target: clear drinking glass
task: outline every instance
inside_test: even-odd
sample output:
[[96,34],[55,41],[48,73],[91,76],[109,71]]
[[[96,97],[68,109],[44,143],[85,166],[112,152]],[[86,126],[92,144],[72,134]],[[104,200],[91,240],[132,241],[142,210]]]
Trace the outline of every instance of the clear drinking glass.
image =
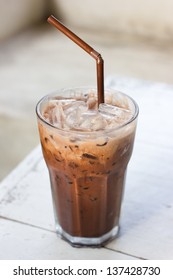
[[85,97],[91,90],[96,95],[96,89],[84,87],[82,88],[73,88],[58,90],[52,94],[46,96],[39,101],[36,108],[40,138],[44,158],[49,171],[57,232],[60,236],[74,246],[101,246],[116,236],[119,229],[120,212],[125,182],[126,169],[132,153],[138,114],[138,107],[135,101],[125,94],[112,90],[105,90],[105,98],[106,102],[114,106],[116,103],[120,107],[130,110],[132,115],[129,121],[124,123],[119,128],[112,128],[96,131],[85,131],[78,129],[67,130],[58,128],[47,122],[43,116],[43,112],[51,100],[71,98],[79,100],[81,96]]

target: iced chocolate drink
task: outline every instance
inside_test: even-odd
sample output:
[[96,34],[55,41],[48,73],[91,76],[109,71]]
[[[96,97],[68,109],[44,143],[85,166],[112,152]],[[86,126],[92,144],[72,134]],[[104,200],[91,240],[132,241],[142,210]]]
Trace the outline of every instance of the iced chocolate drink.
[[49,171],[51,184],[57,232],[62,237],[67,240],[73,245],[82,245],[99,246],[116,236],[119,228],[119,221],[121,205],[125,181],[125,177],[127,165],[131,156],[134,140],[138,111],[137,104],[128,96],[116,91],[110,90],[105,90],[105,103],[101,104],[97,108],[97,95],[95,89],[81,88],[66,89],[44,97],[37,105],[38,124],[43,154]]

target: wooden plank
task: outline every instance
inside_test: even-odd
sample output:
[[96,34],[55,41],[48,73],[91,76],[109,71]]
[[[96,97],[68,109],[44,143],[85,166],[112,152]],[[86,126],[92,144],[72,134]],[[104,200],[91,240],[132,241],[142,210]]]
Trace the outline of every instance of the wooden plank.
[[0,219],[0,229],[1,227],[0,236],[1,236],[0,241],[0,259],[13,260],[11,259],[24,260],[58,260],[71,259],[75,260],[82,259],[96,259],[100,260],[104,259],[111,260],[120,260],[127,259],[131,260],[134,259],[133,257],[110,250],[104,248],[100,249],[82,248],[74,248],[70,245],[56,236],[56,234],[50,231],[43,230],[33,227],[14,222],[8,220]]
[[52,202],[50,186],[50,183],[46,166],[42,158],[40,147],[39,147],[33,151],[31,155],[26,158],[6,179],[2,182],[1,187],[3,195],[0,200],[0,216],[1,216],[16,220],[43,228],[50,229],[54,229],[54,219]]
[[[38,162],[42,159],[42,156],[40,152],[41,151],[40,147],[41,146],[37,147],[20,163],[17,166],[5,179],[1,181],[0,186],[0,200],[9,192],[11,192],[11,189],[17,185],[26,175],[28,173],[32,170],[34,171],[35,170],[39,168]],[[37,168],[36,166],[37,164]]]

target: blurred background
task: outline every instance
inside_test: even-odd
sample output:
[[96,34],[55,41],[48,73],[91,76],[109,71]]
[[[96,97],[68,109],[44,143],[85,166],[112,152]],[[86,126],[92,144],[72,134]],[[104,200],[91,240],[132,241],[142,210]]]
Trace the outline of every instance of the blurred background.
[[46,22],[48,15],[53,14],[95,49],[102,54],[105,62],[105,78],[111,75],[133,77],[140,79],[169,83],[173,83],[173,5],[173,0],[94,0],[81,1],[74,0],[0,0],[0,180],[6,176],[39,142],[35,112],[35,105],[42,96],[58,88],[80,85],[96,85],[95,61],[87,54],[57,30]]

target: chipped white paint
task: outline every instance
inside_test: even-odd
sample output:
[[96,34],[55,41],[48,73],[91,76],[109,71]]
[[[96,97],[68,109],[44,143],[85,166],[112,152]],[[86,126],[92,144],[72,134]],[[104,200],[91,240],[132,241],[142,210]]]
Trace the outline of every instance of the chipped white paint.
[[54,231],[54,220],[48,174],[45,163],[42,158],[40,147],[36,148],[0,185],[0,259],[88,259],[92,258],[99,259],[129,259],[133,258],[160,259],[173,259],[173,213],[173,112],[172,108],[173,100],[173,86],[170,85],[140,81],[139,80],[114,77],[110,77],[106,84],[123,91],[130,95],[138,102],[140,109],[139,119],[134,151],[128,170],[126,188],[122,210],[121,225],[121,229],[119,237],[107,245],[106,248],[98,249],[75,249],[57,237]]

